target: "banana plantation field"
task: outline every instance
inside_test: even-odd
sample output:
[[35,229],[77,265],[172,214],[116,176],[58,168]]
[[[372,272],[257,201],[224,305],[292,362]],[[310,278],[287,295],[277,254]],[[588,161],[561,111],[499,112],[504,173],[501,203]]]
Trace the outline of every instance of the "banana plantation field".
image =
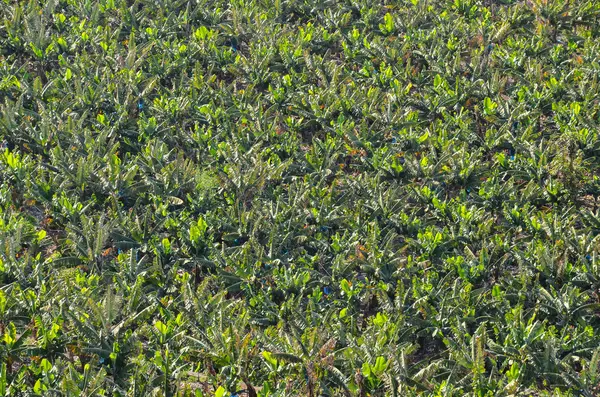
[[374,397],[379,396],[599,396],[600,384],[600,0],[0,0],[0,396]]

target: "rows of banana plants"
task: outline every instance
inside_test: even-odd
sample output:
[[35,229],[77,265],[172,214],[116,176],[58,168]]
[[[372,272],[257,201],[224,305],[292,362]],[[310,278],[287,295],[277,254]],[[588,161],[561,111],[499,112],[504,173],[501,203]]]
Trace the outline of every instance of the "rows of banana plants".
[[301,396],[594,396],[600,394],[600,24],[600,0],[230,0],[1,0],[0,17],[0,396],[198,396],[234,397]]

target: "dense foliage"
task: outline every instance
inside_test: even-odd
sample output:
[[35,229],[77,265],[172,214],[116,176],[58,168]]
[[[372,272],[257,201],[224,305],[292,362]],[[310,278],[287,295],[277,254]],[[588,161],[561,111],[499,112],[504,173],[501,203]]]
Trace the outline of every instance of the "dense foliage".
[[32,395],[205,396],[411,396],[597,395],[600,391],[600,275],[598,202],[600,165],[600,0],[404,0],[375,2],[371,0],[48,0],[0,1],[0,396]]

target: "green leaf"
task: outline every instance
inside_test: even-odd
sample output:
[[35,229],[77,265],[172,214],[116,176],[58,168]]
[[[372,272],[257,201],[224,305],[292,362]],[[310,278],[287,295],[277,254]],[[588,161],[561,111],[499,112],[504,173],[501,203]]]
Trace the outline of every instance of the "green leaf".
[[45,358],[43,359],[42,359],[40,363],[40,368],[43,370],[41,371],[49,372],[52,368],[52,364]]
[[367,378],[371,376],[371,368],[369,363],[368,362],[364,362],[366,363],[363,363],[361,369],[361,373]]
[[388,367],[388,363],[385,359],[384,357],[380,356],[376,359],[375,365],[371,368],[373,373],[377,375],[378,376],[382,375],[387,368]]
[[347,315],[348,309],[346,308],[344,308],[340,310],[339,314],[339,318],[342,319],[348,316]]
[[488,97],[487,96],[484,100],[484,114],[490,116],[490,115],[494,115],[496,113],[496,109],[498,106],[498,104],[494,102]]
[[499,285],[494,285],[492,288],[492,295],[493,297],[498,299],[502,298],[502,291]]
[[164,251],[167,255],[168,254],[171,252],[171,244],[169,239],[167,238],[163,238],[161,243]]
[[507,377],[509,380],[510,381],[519,379],[520,371],[519,365],[515,362],[513,362],[510,368],[506,373]]
[[389,320],[386,314],[384,313],[377,313],[377,314],[373,320],[373,324],[379,327],[383,327],[388,321]]
[[198,244],[198,243],[203,236],[204,236],[208,226],[203,217],[201,216],[198,220],[196,224],[192,223],[189,230],[190,239],[194,244]]
[[205,26],[201,26],[194,32],[194,36],[197,40],[201,41],[207,39],[205,38],[209,37],[209,31]]
[[168,326],[161,321],[159,320],[157,321],[156,322],[154,326],[162,335],[167,335],[168,331]]
[[162,355],[160,351],[155,351],[154,359],[153,360],[156,366],[160,368],[162,368],[164,365],[164,361]]
[[344,292],[346,295],[351,296],[352,294],[351,285],[350,283],[347,279],[343,279],[340,283],[340,287]]
[[274,367],[276,367],[278,363],[278,360],[274,357],[272,353],[267,351],[263,351],[262,354],[263,358]]
[[30,45],[30,47],[34,53],[34,54],[37,58],[42,59],[43,57],[43,51],[39,48],[33,43],[29,43]]
[[220,387],[215,391],[215,397],[221,397],[225,396],[226,392],[226,391],[222,386],[218,386]]
[[42,394],[46,391],[48,390],[47,386],[41,382],[41,379],[38,379],[35,384],[33,388],[33,391],[37,394]]
[[384,17],[384,24],[379,24],[380,28],[384,33],[389,34],[393,32],[395,28],[394,20],[392,15],[390,13],[386,13]]

